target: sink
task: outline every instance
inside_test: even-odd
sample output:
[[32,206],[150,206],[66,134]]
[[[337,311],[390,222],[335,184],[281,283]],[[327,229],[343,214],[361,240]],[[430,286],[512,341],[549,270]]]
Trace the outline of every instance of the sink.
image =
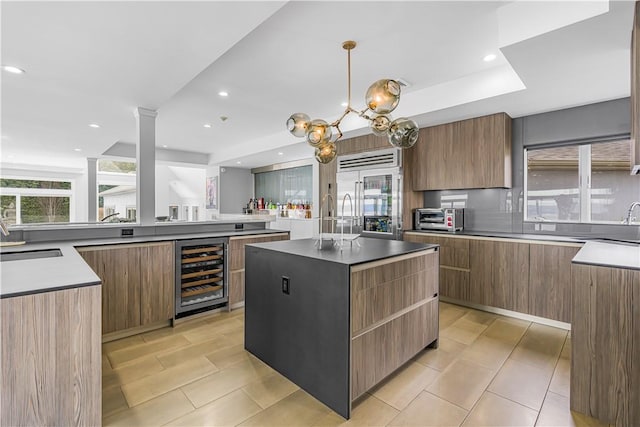
[[62,252],[58,249],[46,249],[44,250],[21,251],[11,252],[6,252],[0,253],[0,262],[10,261],[21,260],[26,260],[44,258],[58,257],[62,256]]

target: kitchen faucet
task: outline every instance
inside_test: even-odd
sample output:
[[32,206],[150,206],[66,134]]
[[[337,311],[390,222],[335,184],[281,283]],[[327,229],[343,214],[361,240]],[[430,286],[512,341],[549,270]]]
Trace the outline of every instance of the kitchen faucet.
[[623,224],[631,225],[632,217],[632,213],[635,207],[640,206],[640,201],[636,201],[632,203],[631,204],[628,210],[627,216],[625,220],[623,220]]
[[326,193],[323,197],[320,206],[319,230],[319,238],[318,245],[319,249],[322,249],[323,233],[323,205],[326,199],[329,198],[329,217],[331,220],[331,233],[333,236],[334,228],[333,219],[331,215],[331,210],[333,206],[333,198],[330,193]]

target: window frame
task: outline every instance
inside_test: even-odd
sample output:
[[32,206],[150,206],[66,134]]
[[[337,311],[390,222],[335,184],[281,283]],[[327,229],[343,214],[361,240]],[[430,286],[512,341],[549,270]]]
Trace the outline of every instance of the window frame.
[[[617,225],[616,221],[592,221],[592,161],[591,148],[593,144],[619,141],[626,140],[630,140],[630,134],[623,135],[614,135],[601,138],[543,144],[530,145],[523,147],[523,222],[528,223],[541,224],[539,223],[594,224]],[[579,208],[580,216],[578,221],[570,220],[556,220],[534,219],[528,218],[528,203],[529,199],[528,194],[528,176],[529,172],[528,165],[528,155],[529,151],[533,151],[561,147],[578,146],[578,190]]]
[[[16,213],[15,225],[25,225],[22,221],[22,207],[21,205],[23,196],[32,197],[69,197],[69,223],[75,222],[76,216],[75,196],[76,184],[76,180],[72,178],[65,179],[61,178],[52,178],[44,176],[29,176],[3,175],[2,178],[13,180],[36,181],[66,182],[70,183],[71,189],[55,189],[37,188],[15,187],[0,187],[0,195],[5,196],[14,196],[16,199],[15,203]],[[58,224],[60,223],[45,223],[43,224]]]

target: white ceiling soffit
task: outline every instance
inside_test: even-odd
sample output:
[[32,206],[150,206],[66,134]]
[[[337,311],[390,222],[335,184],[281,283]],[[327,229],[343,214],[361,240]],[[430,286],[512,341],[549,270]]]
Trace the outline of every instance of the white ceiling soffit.
[[[633,1],[595,1],[539,2],[518,1],[507,3],[501,2],[455,3],[424,2],[416,5],[403,24],[394,22],[394,15],[384,17],[390,28],[407,28],[391,38],[392,44],[386,45],[384,40],[366,39],[352,52],[353,104],[358,109],[364,104],[363,97],[367,85],[381,77],[403,77],[415,84],[403,91],[402,99],[393,117],[407,116],[414,118],[421,126],[425,126],[503,111],[514,117],[629,96],[629,56],[630,34],[633,17]],[[211,162],[229,166],[241,160],[243,167],[260,166],[250,161],[260,157],[255,155],[243,156],[238,153],[255,153],[256,147],[262,147],[264,156],[272,157],[276,151],[285,151],[288,144],[299,141],[284,130],[284,121],[291,112],[303,111],[330,121],[336,119],[342,109],[336,103],[344,97],[345,76],[337,36],[333,51],[319,49],[315,57],[322,60],[319,67],[332,62],[338,73],[324,70],[322,76],[315,72],[316,67],[297,67],[288,86],[298,94],[297,103],[289,103],[287,111],[280,111],[277,132],[269,134],[267,129],[276,129],[265,122],[257,135],[246,132],[243,141],[217,146],[211,157]],[[367,133],[366,121],[349,115],[341,127],[346,137]],[[498,59],[489,65],[477,60],[490,50],[489,46],[499,47]],[[295,5],[289,4],[242,42],[246,42]],[[386,62],[402,62],[405,54],[413,58],[406,68],[396,69]],[[327,98],[318,92],[332,92],[333,105],[319,103]],[[412,42],[402,38],[404,33],[413,35]],[[270,105],[277,107],[277,100],[268,97]],[[411,16],[419,17],[422,23],[412,22]],[[357,19],[349,29],[359,28]],[[426,27],[439,34],[427,34]],[[458,69],[453,63],[465,61]],[[374,49],[374,56],[365,49]],[[381,51],[394,54],[380,55]],[[409,42],[411,47],[402,49]]]
[[[186,163],[194,165],[208,165],[208,154],[197,152],[189,152],[187,151],[156,147],[155,155],[157,160],[155,161],[177,163]],[[133,143],[117,142],[107,149],[103,154],[103,156],[118,158],[126,158],[135,160],[136,156],[136,144]]]
[[[124,1],[16,2],[2,1],[1,8],[2,62],[26,69],[25,75],[2,74],[3,161],[14,150],[29,146],[29,160],[39,159],[48,164],[72,157],[82,161],[87,157],[96,157],[117,140],[135,135],[136,124],[133,112],[136,107],[157,108],[286,2],[202,1],[189,2],[147,1],[136,2]],[[90,123],[100,123],[101,129],[89,128]],[[75,147],[81,147],[82,152],[73,152]]]

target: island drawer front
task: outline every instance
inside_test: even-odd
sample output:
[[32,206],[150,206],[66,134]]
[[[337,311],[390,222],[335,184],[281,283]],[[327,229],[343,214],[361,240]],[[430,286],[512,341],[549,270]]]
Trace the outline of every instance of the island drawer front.
[[275,234],[252,235],[246,236],[233,236],[229,238],[229,269],[232,271],[246,268],[245,267],[245,245],[249,244],[270,242],[284,240],[289,240],[289,233],[277,233]]
[[387,321],[402,312],[408,311],[423,302],[437,296],[439,279],[439,253],[436,249],[416,253],[358,265],[351,268],[351,328],[352,338],[365,332],[381,322]]
[[408,361],[438,338],[438,298],[433,298],[416,308],[353,339],[351,346],[351,396],[352,402]]

